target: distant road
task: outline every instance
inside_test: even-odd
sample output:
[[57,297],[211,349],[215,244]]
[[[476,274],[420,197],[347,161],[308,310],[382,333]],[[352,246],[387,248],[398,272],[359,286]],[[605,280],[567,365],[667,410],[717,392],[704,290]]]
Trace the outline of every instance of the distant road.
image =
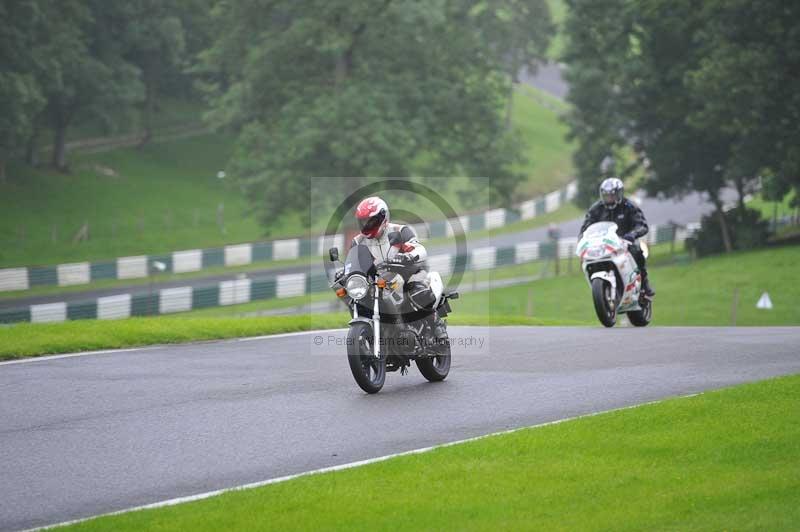
[[344,331],[149,348],[120,352],[0,365],[0,531],[28,528],[305,471],[395,453],[499,431],[782,375],[800,372],[800,328],[594,328],[509,327],[498,328],[452,327],[453,367],[447,381],[430,385],[413,367],[408,375],[388,374],[386,387],[377,396],[366,396],[352,380],[344,351]]
[[532,75],[526,70],[520,73],[519,80],[523,83],[527,84],[547,92],[561,99],[565,99],[569,88],[562,76],[562,67],[557,63],[548,63],[541,66],[537,69],[536,73]]

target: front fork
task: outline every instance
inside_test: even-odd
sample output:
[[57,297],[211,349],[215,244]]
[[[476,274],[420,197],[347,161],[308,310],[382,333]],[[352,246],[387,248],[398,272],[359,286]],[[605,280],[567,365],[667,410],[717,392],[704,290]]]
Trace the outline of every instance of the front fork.
[[376,297],[374,298],[373,319],[373,333],[374,335],[373,342],[374,358],[380,358],[380,319],[379,304],[382,293],[382,289],[376,287]]
[[[376,297],[374,298],[373,319],[372,323],[373,325],[373,354],[375,358],[380,358],[380,317],[379,306],[380,298],[382,295],[382,289],[376,287]],[[353,319],[358,318],[358,305],[354,300],[353,305]]]

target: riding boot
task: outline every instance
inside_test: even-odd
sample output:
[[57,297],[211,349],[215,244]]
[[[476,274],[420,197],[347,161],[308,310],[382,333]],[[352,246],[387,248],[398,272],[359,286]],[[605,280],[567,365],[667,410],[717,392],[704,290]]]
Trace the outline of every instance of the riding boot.
[[651,298],[655,295],[655,291],[652,287],[649,281],[649,277],[646,270],[642,270],[642,290],[645,295],[646,296]]
[[445,340],[448,338],[445,321],[439,316],[438,312],[434,312],[427,317],[427,318],[435,339],[440,341]]

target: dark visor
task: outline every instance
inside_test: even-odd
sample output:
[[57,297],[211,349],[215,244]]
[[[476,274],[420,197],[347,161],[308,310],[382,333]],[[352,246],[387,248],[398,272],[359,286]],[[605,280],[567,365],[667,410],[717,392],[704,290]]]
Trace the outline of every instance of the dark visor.
[[604,203],[609,204],[613,204],[617,203],[618,199],[618,195],[614,192],[605,192],[605,191],[601,193]]
[[367,235],[373,233],[378,229],[385,219],[385,211],[381,210],[379,213],[371,217],[364,219],[358,219],[359,226],[362,234]]

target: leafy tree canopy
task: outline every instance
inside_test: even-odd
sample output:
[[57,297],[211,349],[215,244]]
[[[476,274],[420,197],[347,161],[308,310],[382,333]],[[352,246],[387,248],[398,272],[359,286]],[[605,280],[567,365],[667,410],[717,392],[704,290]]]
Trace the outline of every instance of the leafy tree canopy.
[[209,117],[214,124],[239,132],[238,148],[229,168],[247,190],[267,227],[282,214],[302,209],[309,204],[308,178],[312,176],[344,177],[353,176],[473,175],[493,178],[495,201],[508,200],[521,176],[510,170],[519,153],[513,133],[507,130],[501,114],[510,90],[509,66],[531,61],[538,51],[543,56],[551,29],[547,8],[541,0],[496,0],[492,1],[438,0],[423,2],[412,0],[310,0],[305,2],[248,0],[216,4],[213,14],[219,37],[211,48],[202,53],[198,70],[203,73],[212,108]]

